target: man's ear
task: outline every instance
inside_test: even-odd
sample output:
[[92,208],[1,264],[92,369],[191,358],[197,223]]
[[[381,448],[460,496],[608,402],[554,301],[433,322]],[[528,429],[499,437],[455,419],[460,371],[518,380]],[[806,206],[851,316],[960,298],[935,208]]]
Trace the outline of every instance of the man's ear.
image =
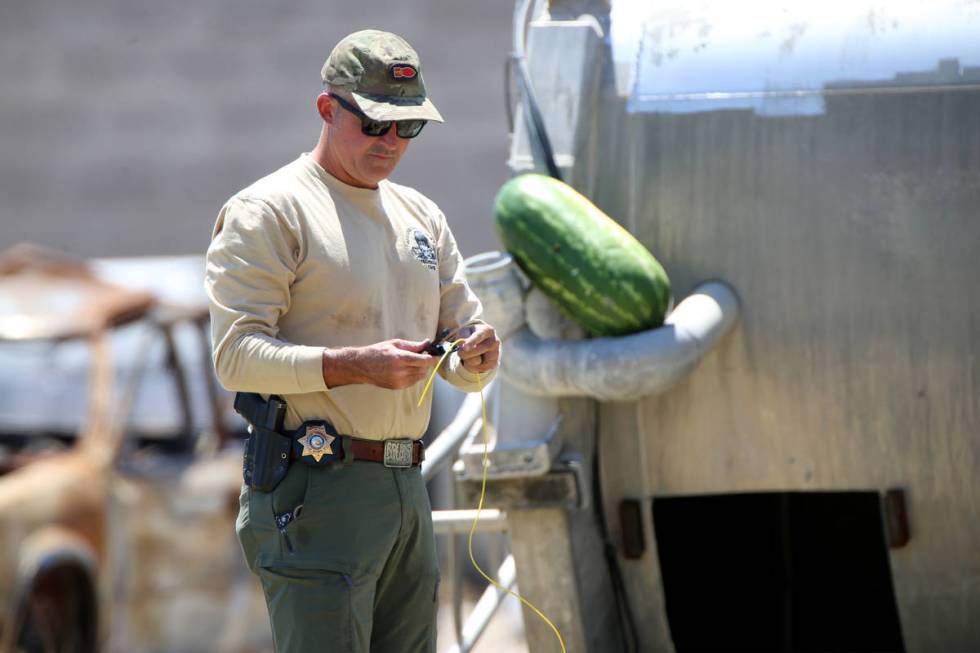
[[317,110],[323,120],[328,124],[332,124],[336,115],[337,103],[326,93],[321,93],[316,100]]

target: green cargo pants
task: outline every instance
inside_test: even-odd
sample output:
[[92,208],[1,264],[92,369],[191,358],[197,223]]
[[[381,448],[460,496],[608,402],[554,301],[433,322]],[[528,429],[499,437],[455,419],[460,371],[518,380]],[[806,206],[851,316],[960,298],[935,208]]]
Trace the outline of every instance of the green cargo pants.
[[[248,564],[262,581],[277,653],[316,653],[320,652],[377,653],[435,652],[437,599],[439,576],[428,495],[419,468],[393,469],[371,461],[338,462],[317,469],[295,460],[283,481],[269,494],[243,487],[236,529]],[[283,527],[284,516],[302,505],[301,511]]]

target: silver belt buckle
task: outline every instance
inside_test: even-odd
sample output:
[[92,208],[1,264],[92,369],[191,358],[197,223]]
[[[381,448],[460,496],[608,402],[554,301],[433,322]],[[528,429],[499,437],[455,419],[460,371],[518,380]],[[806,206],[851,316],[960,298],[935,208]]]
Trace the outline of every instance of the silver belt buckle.
[[412,454],[414,441],[411,439],[388,439],[384,441],[384,458],[383,463],[386,467],[393,468],[409,468],[412,464]]

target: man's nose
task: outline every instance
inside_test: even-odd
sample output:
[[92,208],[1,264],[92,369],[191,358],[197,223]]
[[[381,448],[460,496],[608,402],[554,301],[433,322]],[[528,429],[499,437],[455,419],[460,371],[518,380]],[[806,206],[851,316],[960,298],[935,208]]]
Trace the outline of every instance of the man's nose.
[[397,124],[392,124],[391,128],[383,135],[381,140],[386,146],[394,148],[398,145],[399,139],[397,135]]

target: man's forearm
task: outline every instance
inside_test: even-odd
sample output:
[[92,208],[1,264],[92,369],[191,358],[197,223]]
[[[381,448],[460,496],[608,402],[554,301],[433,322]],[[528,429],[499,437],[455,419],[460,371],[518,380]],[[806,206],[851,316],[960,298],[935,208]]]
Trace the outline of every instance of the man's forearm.
[[226,390],[267,394],[311,393],[325,390],[322,369],[322,347],[298,345],[283,341],[263,333],[241,333],[233,330],[227,333],[217,333],[215,337],[214,366],[218,380]]
[[322,371],[324,380],[328,388],[368,382],[358,361],[359,347],[344,347],[342,348],[324,348],[322,362]]

